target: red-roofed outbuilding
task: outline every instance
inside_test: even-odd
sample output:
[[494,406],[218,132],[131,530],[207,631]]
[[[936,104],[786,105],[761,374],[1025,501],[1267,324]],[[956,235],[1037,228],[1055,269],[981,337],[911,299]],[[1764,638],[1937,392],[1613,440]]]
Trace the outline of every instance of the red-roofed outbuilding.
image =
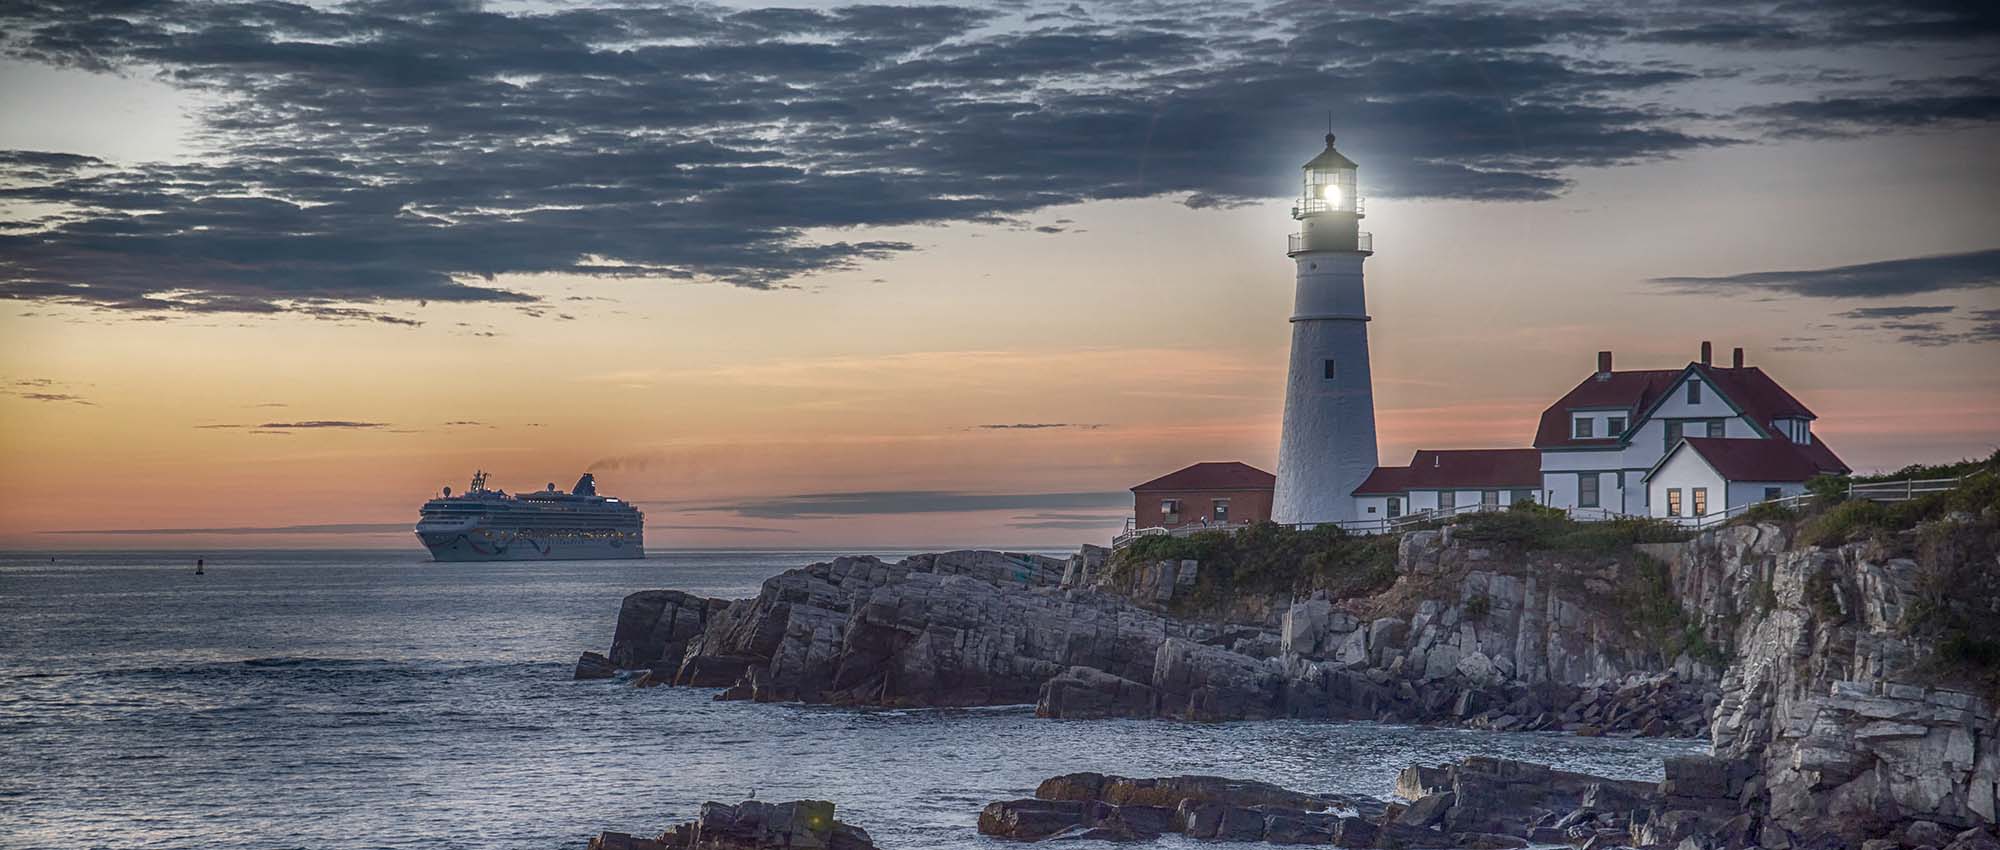
[[1270,519],[1275,480],[1273,474],[1240,462],[1204,462],[1192,465],[1133,487],[1135,525],[1139,528],[1174,528],[1192,524],[1239,525]]

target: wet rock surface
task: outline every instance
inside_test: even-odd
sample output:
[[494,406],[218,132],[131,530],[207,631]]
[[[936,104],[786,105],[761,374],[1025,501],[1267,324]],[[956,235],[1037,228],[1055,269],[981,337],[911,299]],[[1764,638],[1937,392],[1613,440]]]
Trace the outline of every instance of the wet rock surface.
[[1034,798],[991,803],[979,814],[979,833],[1019,841],[1063,840],[1089,838],[1124,841],[1149,840],[1168,834],[1227,841],[1261,841],[1286,844],[1329,844],[1340,832],[1343,822],[1381,816],[1387,805],[1370,797],[1306,794],[1267,783],[1210,776],[1132,778],[1094,773],[1078,773],[1054,777],[1041,783]]
[[1503,554],[1453,539],[1452,530],[1409,532],[1399,543],[1396,586],[1368,600],[1292,599],[1245,623],[1189,622],[1168,613],[1203,565],[1164,561],[1112,583],[1106,554],[1088,549],[1067,560],[994,552],[951,552],[905,559],[841,558],[770,578],[755,599],[726,604],[668,592],[627,600],[610,656],[585,655],[575,668],[578,679],[636,667],[653,680],[723,688],[718,698],[899,706],[962,706],[1033,702],[1047,718],[1164,717],[1203,721],[1303,718],[1437,722],[1502,731],[1561,731],[1579,735],[1710,735],[1715,755],[1670,760],[1656,788],[1489,760],[1407,771],[1387,818],[1338,817],[1302,804],[1124,800],[1109,790],[996,803],[980,821],[989,834],[1036,840],[1059,834],[1125,839],[1156,833],[1163,808],[1169,833],[1304,843],[1505,846],[1516,840],[1584,846],[1835,848],[1893,839],[1902,847],[1987,847],[2000,805],[2000,721],[1981,694],[1941,685],[1928,667],[1938,648],[1904,632],[1920,565],[1869,542],[1828,548],[1795,547],[1781,526],[1749,523],[1704,533],[1689,542],[1638,546],[1665,569],[1665,602],[1684,612],[1686,645],[1710,650],[1667,658],[1606,601],[1633,576],[1619,559]]
[[804,850],[876,850],[865,829],[835,820],[833,803],[824,801],[801,801],[770,803],[751,800],[734,805],[706,802],[694,821],[672,826],[656,837],[646,838],[615,832],[604,832],[589,841],[588,850]]

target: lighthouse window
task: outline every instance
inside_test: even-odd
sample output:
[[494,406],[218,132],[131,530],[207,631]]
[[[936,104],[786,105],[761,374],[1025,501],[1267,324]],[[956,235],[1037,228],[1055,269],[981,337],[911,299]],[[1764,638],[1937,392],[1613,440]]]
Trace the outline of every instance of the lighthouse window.
[[1336,378],[1336,360],[1328,359],[1323,361],[1323,377],[1327,380],[1332,380]]

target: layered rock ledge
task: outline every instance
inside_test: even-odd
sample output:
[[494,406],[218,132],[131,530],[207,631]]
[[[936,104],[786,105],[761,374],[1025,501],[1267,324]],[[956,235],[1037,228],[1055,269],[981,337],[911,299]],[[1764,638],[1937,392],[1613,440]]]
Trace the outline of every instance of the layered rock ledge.
[[835,820],[833,803],[824,801],[797,801],[771,804],[752,800],[733,805],[706,802],[695,820],[668,828],[655,838],[644,838],[617,832],[603,832],[589,841],[588,850],[779,850],[787,848],[825,850],[877,850],[865,829]]
[[[1407,608],[1406,615],[1360,616],[1354,604],[1313,597],[1286,605],[1274,624],[1184,619],[1166,609],[1173,593],[1154,589],[1141,599],[1096,579],[1105,552],[1092,546],[1068,560],[1013,553],[966,551],[922,555],[891,563],[871,557],[846,557],[785,572],[766,581],[757,598],[728,604],[672,591],[644,591],[625,599],[609,655],[586,653],[577,666],[578,679],[638,671],[638,683],[723,687],[718,698],[905,707],[1033,704],[1050,718],[1161,717],[1218,722],[1283,717],[1449,723],[1501,730],[1569,730],[1584,734],[1689,735],[1701,733],[1714,700],[1712,683],[1647,654],[1640,636],[1617,633],[1614,619],[1593,613],[1549,580],[1479,569],[1486,556],[1430,532],[1405,539],[1400,560],[1410,572],[1375,609]],[[1176,566],[1174,584],[1199,570]]]

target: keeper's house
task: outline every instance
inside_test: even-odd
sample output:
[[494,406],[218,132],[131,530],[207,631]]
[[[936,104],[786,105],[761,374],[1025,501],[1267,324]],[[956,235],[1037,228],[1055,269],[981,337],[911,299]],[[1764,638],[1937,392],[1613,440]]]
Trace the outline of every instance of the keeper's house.
[[1822,473],[1843,474],[1851,470],[1813,431],[1814,413],[1759,368],[1744,365],[1742,348],[1735,349],[1729,367],[1712,365],[1710,343],[1702,342],[1700,359],[1679,369],[1614,371],[1611,352],[1599,352],[1597,370],[1543,412],[1533,446],[1540,451],[1542,503],[1584,516],[1700,517],[1804,491],[1804,481]]
[[[1758,367],[1744,365],[1742,348],[1735,349],[1729,366],[1713,365],[1710,344],[1703,341],[1699,360],[1677,369],[1614,371],[1611,352],[1598,352],[1597,369],[1542,413],[1532,448],[1419,450],[1407,466],[1377,467],[1350,493],[1353,520],[1333,520],[1359,531],[1381,531],[1403,517],[1494,509],[1529,500],[1564,510],[1581,519],[1642,516],[1688,521],[1802,493],[1809,478],[1851,471],[1814,431],[1815,414]],[[1197,464],[1132,488],[1136,512],[1127,529],[1210,527],[1260,521],[1272,517],[1274,475],[1234,462]]]

